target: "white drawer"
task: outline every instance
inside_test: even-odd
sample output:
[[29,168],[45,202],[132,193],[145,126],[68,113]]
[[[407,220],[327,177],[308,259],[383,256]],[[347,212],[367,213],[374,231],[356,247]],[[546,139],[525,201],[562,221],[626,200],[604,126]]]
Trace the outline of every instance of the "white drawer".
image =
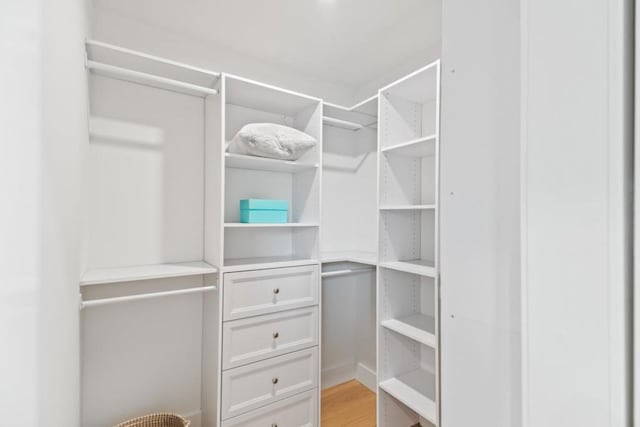
[[225,420],[302,392],[316,388],[318,384],[318,363],[317,346],[225,371],[222,374],[221,416]]
[[307,392],[301,393],[294,396],[239,416],[223,422],[221,427],[313,427],[317,425],[317,392],[313,390]]
[[231,320],[268,313],[318,304],[318,265],[260,270],[224,274],[224,320]]
[[318,308],[315,306],[231,321],[223,323],[223,369],[228,369],[309,347],[317,345],[318,341]]

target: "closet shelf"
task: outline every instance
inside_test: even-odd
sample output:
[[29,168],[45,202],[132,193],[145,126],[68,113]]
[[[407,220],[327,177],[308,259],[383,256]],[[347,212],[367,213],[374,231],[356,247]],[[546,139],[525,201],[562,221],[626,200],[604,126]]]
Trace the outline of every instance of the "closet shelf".
[[272,268],[276,268],[300,266],[318,264],[318,260],[309,258],[292,256],[274,256],[270,257],[224,259],[224,263],[223,272],[229,272],[251,270]]
[[215,87],[220,77],[220,73],[196,67],[129,49],[94,40],[87,40],[85,44],[87,55],[86,67],[95,73],[127,81],[203,97],[219,94]]
[[345,120],[338,119],[330,117],[323,116],[323,124],[329,126],[341,128],[353,131],[361,130],[364,126],[361,124]]
[[225,166],[231,168],[268,171],[278,172],[295,173],[319,168],[318,164],[282,160],[251,156],[229,153],[225,153]]
[[422,314],[416,314],[410,316],[402,317],[395,319],[382,320],[381,325],[386,328],[395,332],[403,335],[422,344],[430,347],[436,349],[437,343],[435,333],[435,317]]
[[436,135],[432,135],[423,137],[385,147],[380,150],[384,153],[395,154],[407,157],[417,157],[415,158],[434,156],[436,152],[436,145],[437,139]]
[[392,261],[381,262],[380,267],[413,274],[435,278],[435,270],[434,263],[431,261],[419,259],[418,260]]
[[391,205],[381,206],[379,209],[382,211],[414,210],[434,210],[437,206],[434,204],[422,204],[420,205]]
[[337,251],[335,252],[322,252],[321,257],[322,263],[346,262],[361,263],[359,264],[373,265],[373,266],[377,265],[377,255],[375,252],[357,251]]
[[218,269],[203,261],[196,261],[198,262],[172,263],[112,268],[92,269],[87,271],[83,276],[79,285],[84,286],[115,283],[156,279],[179,277],[183,277],[217,273]]
[[435,399],[435,393],[436,383],[434,374],[422,369],[418,369],[402,375],[380,382],[380,388],[404,404],[412,410],[430,422],[436,424],[437,422],[437,415]]
[[224,228],[308,228],[319,227],[319,223],[247,223],[229,222],[224,224]]

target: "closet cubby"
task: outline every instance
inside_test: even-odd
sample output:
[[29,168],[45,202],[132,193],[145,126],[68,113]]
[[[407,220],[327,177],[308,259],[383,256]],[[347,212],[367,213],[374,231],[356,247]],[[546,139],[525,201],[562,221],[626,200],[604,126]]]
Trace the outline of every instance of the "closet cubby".
[[[222,216],[224,265],[226,272],[246,269],[301,265],[319,261],[320,190],[322,149],[322,103],[319,99],[231,75],[223,75],[223,122],[222,137],[224,154],[220,157],[224,172],[223,183],[224,204]],[[243,126],[252,123],[276,123],[292,127],[311,135],[318,143],[296,161],[271,159],[225,152],[229,143]],[[288,222],[283,224],[245,224],[239,222],[240,212],[239,206],[240,200],[249,198],[287,200],[289,204]]]
[[378,334],[379,385],[378,413],[380,427],[411,426],[416,424],[437,426],[439,413],[439,336],[438,239],[439,93],[439,62],[435,62],[379,91],[379,209]]

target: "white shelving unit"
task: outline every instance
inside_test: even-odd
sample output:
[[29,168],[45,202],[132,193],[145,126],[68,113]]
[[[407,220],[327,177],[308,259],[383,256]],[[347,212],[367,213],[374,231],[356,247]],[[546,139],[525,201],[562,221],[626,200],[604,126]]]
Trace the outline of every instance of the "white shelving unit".
[[175,263],[170,263],[138,266],[109,268],[100,268],[88,270],[83,276],[80,285],[85,286],[126,282],[167,278],[195,276],[209,274],[216,274],[218,269],[201,260],[197,262]]
[[439,352],[438,227],[439,62],[435,62],[379,91],[379,106],[380,122],[378,131],[379,163],[378,185],[379,193],[379,215],[378,328],[378,418],[380,427],[394,427],[400,425],[439,425]]

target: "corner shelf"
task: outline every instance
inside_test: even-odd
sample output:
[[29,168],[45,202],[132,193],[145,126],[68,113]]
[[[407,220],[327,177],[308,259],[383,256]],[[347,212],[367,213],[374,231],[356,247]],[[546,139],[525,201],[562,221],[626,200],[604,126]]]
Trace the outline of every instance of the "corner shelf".
[[136,281],[180,277],[184,277],[208,274],[216,274],[218,269],[203,261],[195,261],[197,262],[170,263],[111,268],[92,269],[85,272],[80,282],[80,286],[85,286]]
[[225,153],[225,166],[231,168],[232,168],[278,172],[293,173],[316,169],[320,166],[318,164],[274,159],[230,153]]
[[381,389],[401,402],[409,408],[433,424],[437,424],[437,410],[435,400],[435,392],[436,380],[434,374],[423,369],[418,369],[390,379],[382,381],[379,385]]
[[413,274],[435,278],[435,270],[434,263],[431,261],[419,259],[420,260],[391,261],[381,262],[380,267]]
[[437,342],[435,334],[435,317],[422,314],[417,314],[409,316],[403,317],[381,321],[381,325],[386,328],[434,349],[437,347]]
[[436,152],[437,135],[430,135],[427,136],[400,143],[389,146],[381,149],[382,153],[395,154],[407,157],[416,157],[414,158],[434,156]]
[[345,129],[355,131],[361,130],[364,126],[361,124],[345,120],[338,119],[326,116],[323,116],[323,124],[326,125]]
[[232,222],[228,222],[224,224],[224,228],[310,228],[319,227],[319,223],[246,223]]
[[229,272],[251,270],[274,268],[278,268],[299,266],[315,264],[319,264],[319,261],[315,259],[295,257],[296,256],[272,256],[274,257],[243,258],[225,259],[223,269],[224,272]]
[[322,263],[346,262],[350,262],[376,266],[377,264],[377,255],[375,252],[357,251],[338,251],[334,252],[323,252],[321,255],[321,259]]

